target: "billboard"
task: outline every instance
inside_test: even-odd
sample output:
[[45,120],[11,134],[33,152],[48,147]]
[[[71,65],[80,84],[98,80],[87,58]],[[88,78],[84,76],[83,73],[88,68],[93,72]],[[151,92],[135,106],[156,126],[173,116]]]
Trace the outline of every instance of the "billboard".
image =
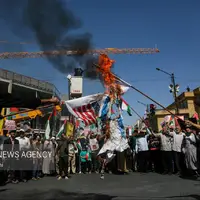
[[73,77],[70,79],[71,83],[70,88],[70,92],[72,95],[76,94],[74,95],[78,94],[82,94],[83,86],[83,78],[81,77]]

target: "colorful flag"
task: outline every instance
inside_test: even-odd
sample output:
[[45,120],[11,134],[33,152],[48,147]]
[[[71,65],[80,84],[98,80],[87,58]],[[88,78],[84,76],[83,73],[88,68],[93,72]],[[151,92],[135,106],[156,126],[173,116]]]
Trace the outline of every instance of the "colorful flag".
[[48,119],[46,125],[45,134],[45,138],[48,139],[50,138],[50,134],[51,130],[50,125],[50,119]]
[[65,101],[65,103],[70,113],[77,118],[83,121],[85,124],[87,126],[96,122],[97,113],[99,112],[99,103],[102,99],[104,95],[104,94],[100,93],[102,94],[96,94],[83,97],[67,101]]
[[195,112],[193,116],[193,118],[194,118],[198,121],[199,121],[199,117],[197,112]]
[[[0,135],[3,135],[3,130],[5,119],[3,118],[4,119],[0,119]],[[5,108],[2,108],[0,115],[3,116],[4,116],[5,112]]]
[[74,130],[74,125],[72,123],[68,122],[66,124],[66,136],[73,136]]
[[108,95],[104,95],[100,103],[99,116],[98,114],[99,118],[104,119],[107,115],[109,111],[110,105],[110,97]]
[[65,127],[67,121],[65,120],[63,124],[60,128],[56,136],[56,138],[60,138],[63,133],[64,133]]
[[50,114],[46,124],[45,134],[45,138],[48,139],[50,138],[51,128],[50,123],[51,125],[51,120],[54,120],[56,116],[57,112],[55,108],[53,108],[53,110],[51,114]]
[[129,116],[132,116],[131,108],[127,102],[123,99],[121,97],[121,109],[127,112]]
[[82,148],[80,140],[78,140],[77,143],[77,148],[80,150],[82,150]]

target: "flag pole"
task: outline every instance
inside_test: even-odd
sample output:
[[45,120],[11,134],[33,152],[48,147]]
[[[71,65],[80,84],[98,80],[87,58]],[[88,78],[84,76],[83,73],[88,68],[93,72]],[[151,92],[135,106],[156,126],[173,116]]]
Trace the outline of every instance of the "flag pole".
[[144,123],[148,129],[148,126],[145,121],[144,118],[140,117],[142,116],[138,114],[137,111],[135,111],[130,105],[131,110],[140,118],[143,123],[144,121]]
[[131,110],[143,121],[145,120],[141,117],[142,116],[138,114],[137,111],[136,111],[130,106]]
[[[118,76],[113,73],[112,74],[116,80],[120,81],[121,82],[127,86],[131,88],[139,93],[153,102],[168,112],[172,115],[175,116],[180,119],[177,115],[173,113],[168,109],[164,106],[149,96],[138,89],[132,85],[122,79]],[[100,69],[100,66],[97,64],[93,63],[93,64],[96,68]]]

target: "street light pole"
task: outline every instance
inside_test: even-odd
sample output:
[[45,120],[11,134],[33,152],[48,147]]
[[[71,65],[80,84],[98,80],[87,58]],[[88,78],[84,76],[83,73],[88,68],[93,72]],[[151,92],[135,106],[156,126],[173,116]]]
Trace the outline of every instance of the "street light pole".
[[176,114],[179,114],[179,110],[178,105],[177,96],[176,85],[175,80],[174,73],[171,74],[171,79],[173,87],[173,94],[176,107]]
[[176,86],[174,73],[171,73],[171,74],[165,71],[160,69],[161,68],[156,68],[156,70],[160,71],[170,76],[171,77],[172,87],[172,91],[174,99],[175,105],[175,114],[179,114],[179,111],[177,97],[177,90]]

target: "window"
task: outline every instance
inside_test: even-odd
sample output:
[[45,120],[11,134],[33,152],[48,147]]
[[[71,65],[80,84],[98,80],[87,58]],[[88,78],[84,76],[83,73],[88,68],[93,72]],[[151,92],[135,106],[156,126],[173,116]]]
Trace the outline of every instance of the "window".
[[196,99],[196,101],[199,105],[200,103],[200,96],[197,96]]
[[188,102],[185,100],[179,103],[179,108],[182,109],[187,109],[188,107]]

